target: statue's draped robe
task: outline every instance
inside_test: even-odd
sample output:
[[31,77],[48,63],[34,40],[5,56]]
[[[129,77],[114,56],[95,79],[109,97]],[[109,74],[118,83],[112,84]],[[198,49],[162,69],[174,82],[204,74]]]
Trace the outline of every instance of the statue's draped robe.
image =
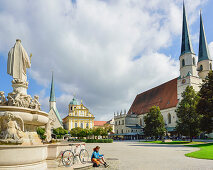
[[26,81],[26,68],[30,68],[31,66],[30,60],[28,55],[27,53],[21,44],[21,42],[20,41],[16,41],[15,45],[11,49],[8,54],[7,71],[8,74],[12,76],[13,76],[14,79],[18,79],[24,81]]

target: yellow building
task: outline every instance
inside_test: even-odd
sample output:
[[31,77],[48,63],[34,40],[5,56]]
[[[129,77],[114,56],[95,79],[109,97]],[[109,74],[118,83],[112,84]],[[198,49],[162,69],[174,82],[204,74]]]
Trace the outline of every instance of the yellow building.
[[70,103],[69,106],[69,111],[68,116],[66,116],[63,120],[64,128],[68,130],[72,130],[70,129],[78,127],[85,128],[93,128],[94,126],[94,121],[95,117],[89,111],[89,109],[84,106],[81,100],[81,104],[78,104],[77,99],[76,101],[75,96]]

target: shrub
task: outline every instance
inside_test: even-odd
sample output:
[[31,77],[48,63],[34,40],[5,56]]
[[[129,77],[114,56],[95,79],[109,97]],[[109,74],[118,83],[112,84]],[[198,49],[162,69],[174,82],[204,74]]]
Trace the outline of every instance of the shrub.
[[67,141],[78,142],[93,143],[113,143],[113,139],[70,139]]
[[45,140],[46,138],[45,134],[44,136],[45,132],[45,129],[40,127],[37,128],[37,133],[40,137],[40,139]]

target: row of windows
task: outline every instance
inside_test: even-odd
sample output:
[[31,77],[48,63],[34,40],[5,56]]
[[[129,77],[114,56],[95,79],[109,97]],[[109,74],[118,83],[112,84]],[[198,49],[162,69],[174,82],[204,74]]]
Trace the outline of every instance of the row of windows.
[[70,106],[70,110],[75,110],[76,108],[79,109],[83,109],[83,106],[79,107],[74,106]]
[[124,125],[124,120],[120,121],[115,121],[115,125]]
[[[185,61],[186,60],[182,59],[182,67],[186,66],[185,65]],[[203,65],[200,65],[199,71],[202,71],[203,69]],[[195,65],[195,58],[193,56],[193,65]],[[210,70],[212,70],[212,66],[211,62],[209,66]]]
[[[137,130],[133,129],[131,130],[126,130],[126,133],[134,132],[138,132],[143,130]],[[122,130],[121,128],[121,134],[125,133],[124,132],[123,128]],[[118,135],[119,131],[119,130],[117,130],[116,132]]]
[[[203,65],[200,65],[200,67],[199,71],[203,71]],[[212,70],[212,66],[211,62],[209,66],[210,70]]]
[[[84,123],[80,123],[80,127],[83,128],[84,128]],[[79,127],[77,121],[75,124],[75,128]],[[86,123],[86,128],[89,128],[89,123]]]
[[[84,116],[84,112],[79,112],[79,115],[78,112],[71,113],[72,116],[79,116],[77,115],[81,116]],[[89,116],[89,113],[87,111],[86,116]]]
[[[186,60],[182,59],[182,67],[186,66],[185,65],[185,61]],[[192,60],[193,63],[191,64],[195,65],[195,58],[193,56],[193,62]]]
[[[168,124],[171,124],[172,122],[172,117],[170,113],[169,112],[167,116]],[[115,125],[124,125],[124,120],[120,121],[115,121]],[[143,118],[141,118],[140,120],[140,124],[142,127],[143,123]]]

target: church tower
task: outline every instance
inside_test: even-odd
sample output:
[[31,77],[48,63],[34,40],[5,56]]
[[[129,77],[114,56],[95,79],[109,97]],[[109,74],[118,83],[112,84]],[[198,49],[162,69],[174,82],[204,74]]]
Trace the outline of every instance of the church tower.
[[180,74],[181,78],[188,76],[186,75],[197,76],[196,64],[195,60],[195,56],[191,42],[188,26],[186,14],[185,10],[185,6],[183,3],[183,18],[182,33],[182,37],[181,52],[180,59],[179,57],[180,63]]
[[181,52],[179,59],[180,61],[180,76],[178,77],[177,84],[177,95],[179,102],[181,99],[181,95],[187,86],[194,86],[192,87],[196,90],[194,91],[199,91],[199,86],[201,82],[201,80],[198,76],[197,72],[197,68],[195,60],[196,55],[195,55],[193,50],[191,41],[190,36],[187,20],[184,2],[183,4],[183,18],[182,33]]
[[212,59],[211,61],[210,56],[207,42],[205,34],[204,25],[203,26],[202,15],[200,11],[200,29],[199,42],[199,46],[198,63],[198,74],[200,78],[204,79],[208,74],[211,69],[212,71]]
[[49,103],[50,111],[53,107],[54,110],[58,110],[56,108],[56,101],[55,94],[54,83],[53,78],[53,74],[52,72],[52,78],[51,87],[50,96]]

